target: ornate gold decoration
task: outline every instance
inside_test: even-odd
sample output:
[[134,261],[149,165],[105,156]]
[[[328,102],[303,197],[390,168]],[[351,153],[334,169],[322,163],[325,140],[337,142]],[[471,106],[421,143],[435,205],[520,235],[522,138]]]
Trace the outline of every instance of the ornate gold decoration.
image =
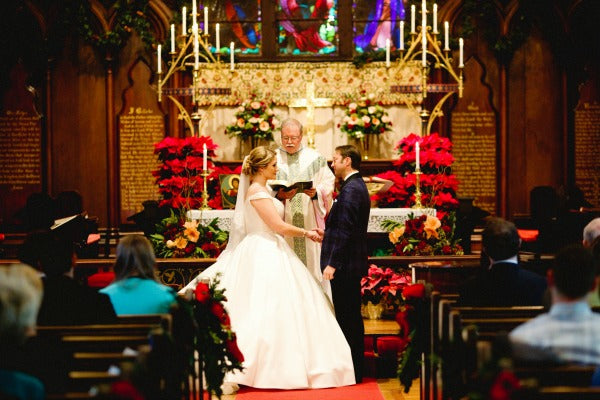
[[307,108],[307,141],[310,148],[315,148],[315,123],[314,116],[315,108],[320,107],[333,107],[333,100],[329,98],[316,98],[315,95],[314,81],[312,79],[306,83],[306,94],[305,98],[295,99],[288,103],[289,107],[298,108]]

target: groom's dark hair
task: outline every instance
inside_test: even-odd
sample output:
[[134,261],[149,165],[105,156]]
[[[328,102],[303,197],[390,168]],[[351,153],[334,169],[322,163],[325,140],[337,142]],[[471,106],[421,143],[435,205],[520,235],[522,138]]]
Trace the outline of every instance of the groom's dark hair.
[[361,161],[361,155],[359,150],[355,146],[351,145],[343,145],[335,148],[336,152],[337,150],[343,158],[347,158],[347,157],[351,159],[351,165],[354,170],[359,170]]

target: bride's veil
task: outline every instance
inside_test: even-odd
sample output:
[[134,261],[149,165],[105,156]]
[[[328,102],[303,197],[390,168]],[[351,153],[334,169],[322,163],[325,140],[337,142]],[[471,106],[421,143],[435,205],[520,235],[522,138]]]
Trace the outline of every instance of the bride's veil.
[[240,175],[240,180],[236,202],[227,245],[224,252],[228,252],[233,251],[246,235],[245,214],[245,197],[250,184],[250,180],[248,176],[242,172],[247,162],[247,155],[242,164],[242,171]]

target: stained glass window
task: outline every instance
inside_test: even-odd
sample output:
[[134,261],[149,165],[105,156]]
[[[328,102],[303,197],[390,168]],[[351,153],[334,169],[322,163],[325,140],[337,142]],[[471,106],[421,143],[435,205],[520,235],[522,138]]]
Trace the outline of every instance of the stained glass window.
[[353,33],[355,52],[360,53],[381,49],[385,49],[386,39],[390,39],[391,47],[396,49],[399,45],[399,21],[405,19],[405,10],[403,0],[353,0]]
[[337,54],[337,0],[279,0],[276,19],[278,26],[278,52],[283,55]]
[[[219,38],[221,54],[229,54],[230,48],[230,43],[233,41],[236,55],[261,55],[262,51],[261,28],[262,30],[260,1],[232,0],[212,0],[200,5],[199,10],[203,9],[204,5],[208,6],[209,12],[209,35],[216,35],[216,32],[210,31],[216,29],[214,23],[219,23]],[[210,42],[214,45],[217,37],[213,36]],[[216,48],[212,48],[214,53]]]

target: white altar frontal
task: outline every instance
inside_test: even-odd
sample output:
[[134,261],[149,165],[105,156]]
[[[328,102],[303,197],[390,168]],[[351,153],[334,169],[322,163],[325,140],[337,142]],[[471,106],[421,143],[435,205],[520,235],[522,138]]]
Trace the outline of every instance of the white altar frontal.
[[[415,217],[426,215],[436,216],[436,210],[432,208],[371,208],[368,226],[368,232],[373,233],[381,233],[388,232],[381,227],[384,220],[392,220],[400,223],[404,223],[408,219],[411,214]],[[194,220],[198,220],[204,225],[210,223],[213,219],[218,218],[218,224],[219,228],[226,231],[230,231],[233,214],[233,210],[188,210],[187,215],[188,219]]]

